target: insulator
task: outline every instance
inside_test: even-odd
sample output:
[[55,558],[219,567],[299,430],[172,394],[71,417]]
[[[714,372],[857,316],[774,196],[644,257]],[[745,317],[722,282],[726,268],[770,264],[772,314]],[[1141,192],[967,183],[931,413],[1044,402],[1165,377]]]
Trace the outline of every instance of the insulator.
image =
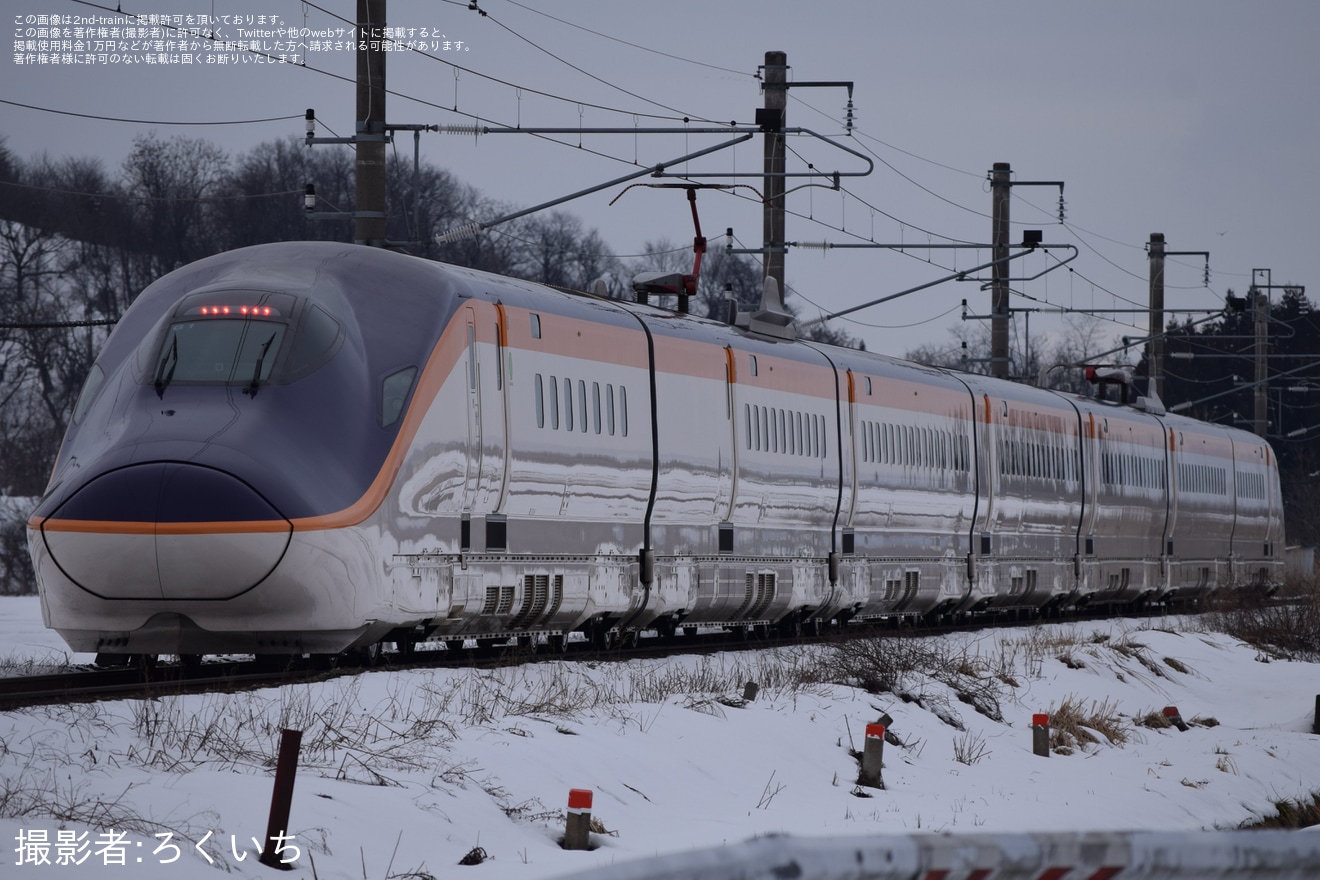
[[476,236],[483,228],[481,224],[476,222],[472,222],[455,227],[443,233],[435,235],[434,239],[437,244],[444,244],[453,242],[462,239]]
[[796,243],[796,247],[803,249],[816,249],[825,250],[829,248],[830,244],[824,241],[818,242],[800,242]]
[[484,133],[480,127],[475,124],[445,124],[438,126],[440,133],[466,135],[476,136]]

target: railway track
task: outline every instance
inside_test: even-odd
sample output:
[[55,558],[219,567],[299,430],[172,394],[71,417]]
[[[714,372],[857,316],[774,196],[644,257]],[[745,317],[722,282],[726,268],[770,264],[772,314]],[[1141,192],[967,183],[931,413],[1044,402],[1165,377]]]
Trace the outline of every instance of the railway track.
[[[1041,621],[1011,619],[1000,621],[977,618],[960,623],[905,622],[899,627],[894,620],[827,628],[820,634],[778,632],[773,628],[761,627],[668,636],[647,636],[605,649],[589,641],[572,641],[555,650],[547,643],[529,644],[526,639],[493,645],[482,641],[477,647],[383,651],[373,655],[347,654],[331,659],[314,657],[262,657],[245,660],[219,660],[203,663],[145,663],[123,668],[81,668],[61,673],[0,678],[0,712],[27,706],[110,699],[147,699],[169,695],[230,691],[300,684],[369,671],[467,667],[476,668],[564,659],[608,661],[663,658],[674,655],[763,649],[896,633],[925,636]],[[1124,616],[1135,618],[1161,615],[1172,609],[1147,608],[1123,614],[1096,608],[1052,621],[1063,622]]]
[[810,639],[732,634],[725,632],[693,636],[640,638],[634,645],[603,650],[587,641],[570,643],[561,651],[548,650],[545,645],[508,644],[473,648],[384,652],[369,658],[345,655],[330,661],[317,657],[263,658],[199,663],[163,662],[111,668],[80,668],[60,673],[0,678],[0,712],[30,706],[111,699],[149,699],[169,695],[232,691],[299,684],[370,671],[394,671],[461,667],[480,668],[515,663],[544,662],[561,659],[620,660],[659,658],[671,655],[759,649],[807,643]]

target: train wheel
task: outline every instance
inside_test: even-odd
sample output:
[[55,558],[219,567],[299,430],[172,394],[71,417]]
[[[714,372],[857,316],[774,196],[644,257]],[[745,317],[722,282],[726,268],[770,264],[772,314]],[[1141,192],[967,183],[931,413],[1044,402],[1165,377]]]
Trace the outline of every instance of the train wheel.
[[282,654],[256,654],[254,657],[254,662],[262,671],[271,672],[286,670],[290,667],[294,658],[292,655]]
[[351,650],[350,655],[355,662],[363,667],[370,668],[382,664],[384,656],[383,643],[378,642]]
[[100,668],[121,668],[130,665],[130,660],[132,655],[117,653],[107,653],[104,652],[95,654],[94,665]]
[[181,654],[179,657],[179,663],[182,675],[188,677],[197,674],[200,670],[202,665],[203,655],[197,654]]
[[342,655],[336,654],[311,654],[310,658],[313,668],[320,671],[328,671],[337,668],[340,662]]
[[567,649],[567,637],[563,634],[555,634],[548,636],[548,645],[550,654],[564,654]]
[[450,639],[445,641],[445,646],[448,651],[461,651],[464,647],[464,640],[460,639]]
[[135,655],[130,655],[131,663],[146,680],[154,676],[158,660],[158,655],[152,654],[137,654]]
[[588,630],[588,636],[593,649],[602,651],[613,650],[617,645],[617,632],[609,629],[607,625],[599,623],[593,623]]

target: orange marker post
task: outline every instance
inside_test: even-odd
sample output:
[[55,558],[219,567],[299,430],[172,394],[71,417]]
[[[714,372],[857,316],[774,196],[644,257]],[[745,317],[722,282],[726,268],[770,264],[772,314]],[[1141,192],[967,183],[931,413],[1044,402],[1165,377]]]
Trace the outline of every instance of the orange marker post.
[[1049,757],[1049,744],[1050,736],[1049,715],[1044,713],[1035,713],[1032,722],[1033,744],[1033,753],[1038,756]]
[[1185,732],[1189,729],[1187,724],[1183,720],[1179,711],[1176,706],[1168,706],[1163,709],[1163,716],[1173,725],[1177,727],[1180,731]]
[[886,729],[885,725],[878,723],[870,723],[866,725],[861,771],[858,782],[863,786],[880,789],[884,788],[882,777],[884,736]]
[[563,848],[570,850],[589,850],[589,838],[593,792],[587,789],[571,789],[569,793],[566,827]]

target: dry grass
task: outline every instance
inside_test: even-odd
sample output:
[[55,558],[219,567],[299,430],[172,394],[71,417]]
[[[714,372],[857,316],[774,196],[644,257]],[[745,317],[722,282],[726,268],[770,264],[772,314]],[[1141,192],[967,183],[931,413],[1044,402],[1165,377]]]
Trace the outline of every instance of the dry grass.
[[1109,744],[1121,746],[1128,741],[1130,729],[1117,712],[1117,707],[1108,700],[1098,701],[1092,700],[1088,709],[1083,701],[1069,694],[1060,705],[1049,710],[1051,751],[1063,755],[1073,754],[1076,750],[1100,744],[1102,735]]
[[1274,816],[1266,817],[1252,823],[1244,823],[1239,827],[1253,829],[1298,829],[1320,825],[1320,794],[1314,794],[1310,801],[1286,800],[1277,801],[1274,805],[1277,812]]
[[953,740],[954,759],[958,762],[970,766],[975,764],[990,754],[983,736],[970,731],[965,731]]
[[821,679],[844,685],[859,687],[871,693],[889,693],[934,712],[958,730],[964,726],[951,709],[940,685],[953,692],[956,698],[992,720],[1002,721],[1001,701],[1005,685],[1003,673],[978,654],[972,645],[951,640],[903,636],[842,640],[830,645],[821,658]]
[[1229,634],[1258,649],[1266,656],[1313,661],[1320,661],[1320,583],[1295,585],[1284,600],[1272,598],[1258,589],[1230,590],[1217,601],[1206,620],[1210,628]]

